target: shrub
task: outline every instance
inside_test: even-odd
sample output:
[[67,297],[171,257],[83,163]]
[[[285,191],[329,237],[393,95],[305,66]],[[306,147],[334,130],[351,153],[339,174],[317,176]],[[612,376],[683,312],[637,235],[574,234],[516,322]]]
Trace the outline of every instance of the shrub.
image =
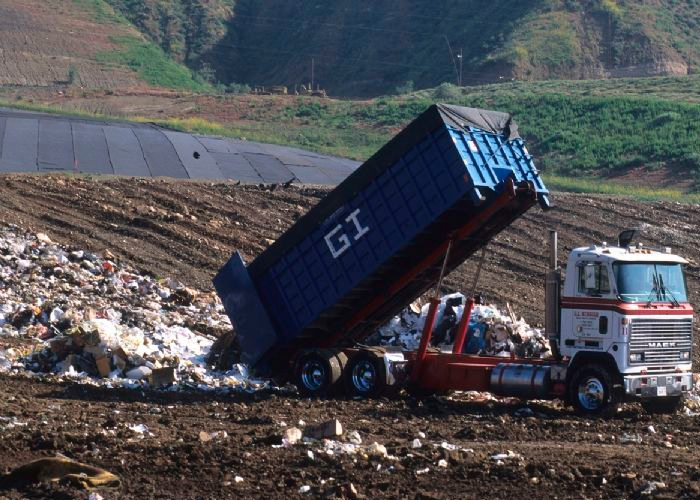
[[443,82],[435,89],[434,94],[435,98],[439,99],[448,100],[455,100],[460,98],[462,94],[461,89],[455,85],[445,82]]
[[408,80],[401,84],[395,87],[395,93],[398,95],[402,95],[412,93],[414,90],[414,83],[412,80]]

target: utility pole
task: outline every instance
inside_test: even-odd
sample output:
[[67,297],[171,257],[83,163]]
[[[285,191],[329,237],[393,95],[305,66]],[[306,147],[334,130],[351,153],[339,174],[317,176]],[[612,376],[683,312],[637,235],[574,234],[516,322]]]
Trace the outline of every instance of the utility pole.
[[446,41],[451,59],[452,60],[454,69],[456,74],[458,78],[458,84],[459,82],[459,74],[455,60],[451,47],[449,40],[446,35],[443,35]]
[[459,61],[459,67],[458,86],[461,87],[462,85],[462,76],[463,56],[463,50],[464,49],[460,48],[460,51],[457,57]]
[[313,57],[312,56],[311,63],[311,89],[309,90],[313,90],[314,86],[314,68],[315,62]]

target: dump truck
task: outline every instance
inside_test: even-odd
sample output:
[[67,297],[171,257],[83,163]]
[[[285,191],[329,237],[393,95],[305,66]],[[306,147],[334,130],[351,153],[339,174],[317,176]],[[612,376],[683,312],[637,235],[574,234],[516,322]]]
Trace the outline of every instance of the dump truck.
[[[583,414],[610,413],[622,399],[639,400],[649,411],[672,411],[692,385],[691,361],[693,310],[687,299],[684,272],[685,260],[667,250],[634,245],[628,232],[615,247],[604,243],[575,249],[569,255],[564,281],[556,256],[556,232],[551,235],[549,266],[545,281],[545,330],[554,354],[546,359],[488,356],[463,353],[474,300],[469,296],[449,350],[430,347],[443,277],[479,250],[483,252],[490,240],[536,204],[546,211],[551,206],[549,194],[510,114],[442,104],[432,105],[318,203],[248,265],[237,251],[214,277],[214,285],[235,330],[242,360],[259,373],[296,384],[302,395],[319,396],[343,392],[350,396],[372,397],[403,388],[418,394],[474,390],[527,399],[563,398]],[[411,302],[434,288],[418,350],[363,345],[363,341]]]

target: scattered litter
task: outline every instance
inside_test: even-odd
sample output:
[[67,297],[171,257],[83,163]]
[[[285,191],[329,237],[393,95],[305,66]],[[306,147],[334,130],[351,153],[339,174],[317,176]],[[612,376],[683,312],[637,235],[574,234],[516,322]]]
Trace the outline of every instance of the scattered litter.
[[385,446],[374,441],[367,449],[367,454],[370,456],[376,456],[384,458],[388,456],[388,452]]
[[658,490],[665,489],[666,485],[664,482],[648,481],[642,488],[639,492],[640,496],[650,496],[654,494]]
[[504,453],[496,454],[490,457],[493,461],[501,462],[505,460],[518,460],[522,459],[522,455],[521,455],[510,450],[508,450]]
[[430,471],[429,467],[426,467],[423,469],[416,470],[416,474],[419,475],[425,474],[429,472]]
[[450,450],[457,450],[458,448],[456,445],[442,441],[439,446],[443,449]]
[[448,462],[444,459],[442,459],[438,461],[438,466],[441,467],[446,468],[448,466]]
[[231,330],[230,323],[215,292],[201,292],[186,287],[174,279],[158,279],[118,262],[108,250],[100,254],[58,245],[44,235],[25,232],[14,226],[0,227],[0,279],[4,285],[0,288],[0,338],[26,338],[34,344],[28,348],[0,350],[0,372],[26,373],[24,369],[60,379],[72,378],[95,385],[131,388],[166,387],[170,390],[193,389],[206,391],[257,390],[268,386],[270,382],[250,379],[246,366],[234,365],[229,371],[214,371],[207,365],[206,358],[216,337],[220,337]]
[[12,362],[8,357],[8,355],[6,351],[2,349],[0,349],[0,372],[4,372],[9,371],[12,367]]
[[40,482],[46,483],[57,482],[67,482],[76,487],[84,489],[90,489],[98,487],[113,488],[118,488],[121,484],[119,477],[101,468],[78,462],[62,456],[44,458],[33,461],[18,467],[5,476],[0,477],[0,487],[22,489],[32,484]]
[[416,438],[412,441],[411,446],[414,449],[421,448],[422,446],[420,439]]
[[622,444],[632,443],[637,444],[642,443],[642,436],[639,434],[624,434],[619,438],[619,442]]
[[327,421],[320,424],[306,427],[304,431],[304,436],[309,438],[316,439],[330,438],[340,436],[343,434],[343,428],[341,423],[336,419]]
[[651,434],[655,434],[656,432],[656,430],[653,425],[649,425],[647,428],[647,431]]
[[244,481],[244,478],[240,476],[235,476],[234,481],[236,483],[240,483]]
[[308,493],[311,489],[312,488],[308,485],[304,485],[300,487],[298,491],[302,494]]
[[299,428],[295,427],[290,427],[285,430],[282,440],[282,446],[288,446],[293,445],[299,442],[302,438],[302,432]]
[[329,456],[336,455],[344,455],[342,454],[352,455],[356,454],[361,448],[360,446],[350,443],[339,442],[339,441],[328,439],[323,439],[323,448],[316,450],[320,453],[324,453]]
[[150,432],[148,427],[144,424],[135,424],[131,425],[126,426],[133,432],[139,435],[140,438],[144,438],[144,437],[152,435]]
[[211,432],[201,431],[198,436],[201,442],[207,442],[220,439],[225,439],[228,437],[228,433],[225,431],[219,431]]
[[348,442],[349,442],[356,445],[361,445],[362,443],[362,439],[358,431],[353,431],[348,434]]

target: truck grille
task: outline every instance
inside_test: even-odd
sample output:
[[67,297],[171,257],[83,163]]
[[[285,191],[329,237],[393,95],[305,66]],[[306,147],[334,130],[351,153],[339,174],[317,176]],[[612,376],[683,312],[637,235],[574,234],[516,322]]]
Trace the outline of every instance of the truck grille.
[[[683,319],[633,319],[631,323],[630,348],[630,353],[643,353],[643,360],[631,363],[648,365],[659,364],[679,364],[680,360],[680,352],[691,351],[692,341],[693,318]],[[689,362],[688,359],[681,362]]]

